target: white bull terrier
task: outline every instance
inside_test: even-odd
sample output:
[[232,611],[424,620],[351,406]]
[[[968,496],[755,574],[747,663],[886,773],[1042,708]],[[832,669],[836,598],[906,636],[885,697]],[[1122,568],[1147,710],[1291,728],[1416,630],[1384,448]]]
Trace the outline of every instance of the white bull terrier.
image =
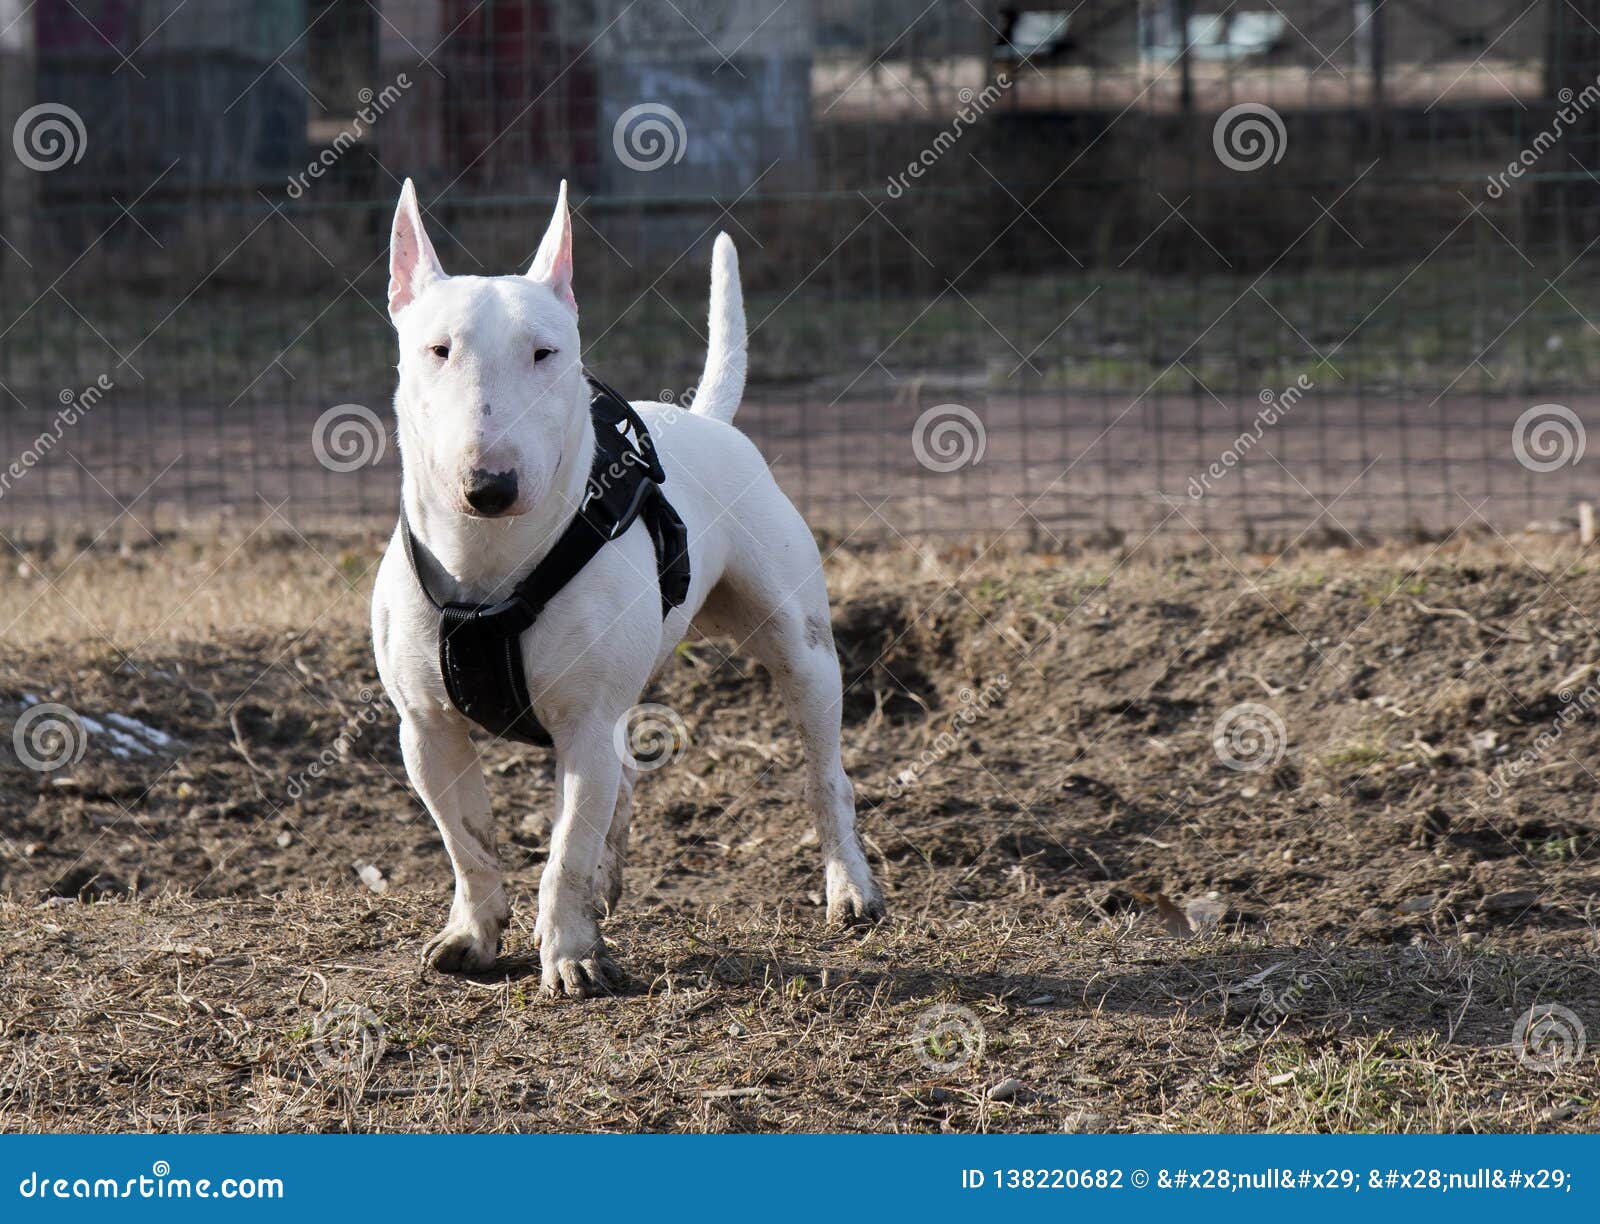
[[[692,579],[686,601],[663,618],[655,549],[642,521],[608,544],[551,600],[520,640],[533,712],[554,739],[560,806],[539,888],[536,934],[545,993],[581,996],[612,990],[623,980],[601,937],[598,919],[615,908],[622,884],[634,775],[614,732],[691,627],[746,643],[774,677],[806,749],[805,787],[824,857],[828,921],[846,924],[880,918],[885,909],[856,832],[853,790],[840,762],[841,680],[818,549],[801,515],[779,489],[756,447],[731,424],[747,374],[745,320],[734,245],[724,233],[714,243],[707,362],[688,414],[650,401],[632,405],[652,433],[667,478],[663,490],[687,528]],[[565,182],[533,263],[525,276],[446,276],[425,231],[413,186],[405,182],[392,228],[389,309],[399,340],[397,412],[405,513],[417,541],[418,572],[440,601],[487,602],[503,599],[560,537],[583,501],[596,443],[581,355]],[[466,718],[452,704],[441,675],[438,613],[412,572],[398,527],[380,566],[373,597],[373,638],[380,676],[401,717],[400,740],[408,776],[439,827],[456,879],[449,923],[425,946],[426,961],[443,971],[487,970],[495,962],[510,910],[502,886],[488,792]]]

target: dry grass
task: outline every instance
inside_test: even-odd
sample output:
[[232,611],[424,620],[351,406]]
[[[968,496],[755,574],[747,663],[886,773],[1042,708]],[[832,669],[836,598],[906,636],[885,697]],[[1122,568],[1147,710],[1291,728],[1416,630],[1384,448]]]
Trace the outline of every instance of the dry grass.
[[[1397,950],[1284,948],[1228,937],[1179,943],[1120,924],[1071,922],[1036,906],[999,916],[976,911],[939,921],[936,936],[925,916],[901,917],[863,939],[820,938],[814,918],[785,907],[707,907],[693,915],[621,918],[611,935],[637,976],[636,994],[582,1004],[541,1002],[524,922],[493,981],[462,981],[420,973],[411,952],[437,920],[436,904],[418,895],[379,899],[308,891],[269,901],[158,900],[46,910],[4,906],[4,956],[53,969],[12,980],[6,992],[8,1074],[0,1082],[0,1127],[59,1130],[1044,1130],[1507,1130],[1592,1128],[1599,1120],[1591,1065],[1531,1073],[1502,1048],[1517,1000],[1534,993],[1595,994],[1592,973],[1570,963],[1428,947]],[[959,1006],[983,1052],[948,1071],[918,1061],[917,1025],[934,1005]],[[1295,1015],[1262,1010],[1263,971],[1267,982],[1306,981]],[[988,1095],[1008,1079],[1018,1087],[1002,1101]],[[959,1042],[938,1056],[960,1059]]]
[[[1502,796],[1488,792],[1491,770],[1553,723],[1559,682],[1600,657],[1600,579],[1581,556],[1525,541],[1269,558],[1188,554],[840,553],[829,559],[846,696],[845,745],[869,850],[892,903],[887,925],[846,937],[821,926],[815,844],[806,829],[789,734],[761,669],[696,643],[657,694],[689,720],[691,755],[644,778],[623,913],[606,928],[633,986],[618,998],[578,1003],[541,1001],[529,927],[555,787],[546,754],[514,746],[485,749],[515,915],[495,973],[467,981],[421,972],[415,954],[445,914],[449,868],[406,785],[385,713],[323,784],[291,796],[285,784],[350,721],[354,690],[374,681],[365,635],[367,585],[380,542],[256,538],[108,549],[39,548],[0,596],[11,652],[0,672],[0,743],[22,692],[42,692],[96,717],[122,710],[184,739],[171,760],[116,760],[95,743],[82,762],[43,776],[0,756],[0,1129],[1347,1130],[1589,1130],[1600,1124],[1593,1051],[1548,1071],[1526,1063],[1513,1037],[1531,1006],[1555,1003],[1600,1022],[1600,835],[1588,770],[1600,733],[1586,717]],[[1219,764],[1210,742],[1220,712],[1245,701],[1270,704],[1287,727],[1287,751],[1270,771],[1238,773]],[[940,744],[961,699],[1005,671],[1004,700],[900,794],[895,780]],[[954,1006],[955,1034],[919,1045],[918,1024]],[[379,865],[386,891],[365,888],[352,864]]]

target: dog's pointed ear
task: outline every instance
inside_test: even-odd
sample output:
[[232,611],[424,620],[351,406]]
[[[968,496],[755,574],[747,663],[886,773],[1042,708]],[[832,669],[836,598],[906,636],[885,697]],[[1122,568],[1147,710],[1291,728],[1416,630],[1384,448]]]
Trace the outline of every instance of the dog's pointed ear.
[[562,180],[553,216],[540,244],[538,251],[527,273],[528,278],[549,285],[553,292],[576,313],[577,308],[572,288],[571,222],[567,199],[567,182]]
[[413,183],[408,177],[403,184],[392,227],[388,297],[389,310],[392,320],[430,285],[447,278],[425,229]]

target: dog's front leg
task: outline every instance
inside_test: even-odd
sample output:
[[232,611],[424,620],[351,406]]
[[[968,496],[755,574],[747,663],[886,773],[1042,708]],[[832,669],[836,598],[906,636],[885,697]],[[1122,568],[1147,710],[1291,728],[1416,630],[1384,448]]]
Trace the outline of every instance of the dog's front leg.
[[543,991],[549,995],[565,993],[577,997],[608,993],[622,983],[621,973],[608,954],[599,930],[596,897],[596,876],[618,796],[622,765],[613,743],[612,724],[587,721],[570,736],[559,737],[558,770],[562,808],[552,835],[550,856],[541,878],[536,938],[541,954]]
[[444,972],[489,969],[497,957],[501,934],[509,919],[509,908],[503,892],[489,798],[478,757],[463,723],[455,719],[427,718],[407,714],[401,721],[402,754],[410,780],[438,825],[454,870],[455,892],[448,924],[427,943],[423,954],[430,965]]

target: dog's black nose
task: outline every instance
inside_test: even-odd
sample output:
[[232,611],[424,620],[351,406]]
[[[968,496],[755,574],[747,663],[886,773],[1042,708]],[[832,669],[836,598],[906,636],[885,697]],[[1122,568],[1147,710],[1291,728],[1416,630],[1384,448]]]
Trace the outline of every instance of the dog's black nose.
[[500,515],[510,508],[516,501],[518,490],[517,474],[514,470],[495,473],[482,468],[472,469],[465,483],[465,500],[478,513],[488,516]]

